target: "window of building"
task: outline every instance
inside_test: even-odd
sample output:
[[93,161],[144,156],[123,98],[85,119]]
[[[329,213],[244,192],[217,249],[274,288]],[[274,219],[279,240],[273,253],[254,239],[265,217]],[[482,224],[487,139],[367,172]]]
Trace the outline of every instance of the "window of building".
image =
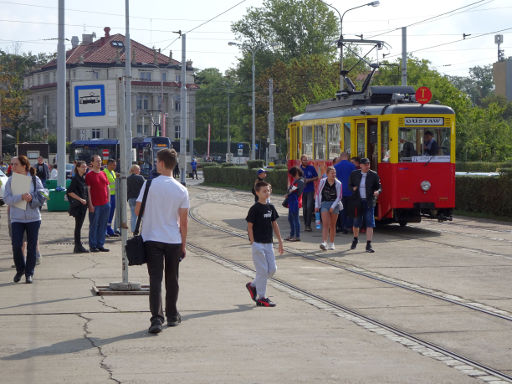
[[142,80],[147,81],[151,81],[151,71],[139,71],[139,78]]
[[137,110],[141,110],[142,108],[142,95],[137,94],[136,97],[136,108]]
[[148,96],[143,96],[143,108],[144,110],[148,110],[149,108],[149,101]]
[[91,72],[91,76],[93,80],[98,80],[99,78],[99,71],[94,70],[92,71]]
[[140,136],[143,134],[143,128],[142,124],[137,124],[137,135]]
[[162,72],[162,81],[165,82],[167,81],[167,74],[166,72]]
[[176,82],[179,82],[177,83],[181,82],[181,75],[180,74],[176,74]]
[[175,131],[175,139],[180,139],[181,135],[180,125],[175,125],[174,129]]
[[157,96],[158,104],[158,110],[160,110],[161,112],[162,108],[162,96],[160,95]]
[[176,111],[180,111],[181,110],[180,106],[180,102],[179,100],[175,100],[175,109]]
[[93,139],[97,138],[101,138],[101,129],[92,129],[92,137]]

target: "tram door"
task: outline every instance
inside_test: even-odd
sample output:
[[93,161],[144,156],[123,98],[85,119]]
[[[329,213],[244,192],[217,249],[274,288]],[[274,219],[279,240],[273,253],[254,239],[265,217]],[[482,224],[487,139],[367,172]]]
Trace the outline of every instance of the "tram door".
[[367,120],[355,120],[355,127],[356,149],[356,153],[354,156],[361,158],[366,157],[366,140]]
[[377,171],[378,161],[378,150],[377,146],[378,142],[378,119],[368,119],[367,124],[367,156],[370,160],[371,164],[371,169]]

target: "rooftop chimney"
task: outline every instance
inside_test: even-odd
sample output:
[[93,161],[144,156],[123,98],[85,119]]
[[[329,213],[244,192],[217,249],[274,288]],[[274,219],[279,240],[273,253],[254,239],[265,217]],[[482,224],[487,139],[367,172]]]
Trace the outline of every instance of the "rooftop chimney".
[[71,42],[72,46],[72,48],[76,48],[79,44],[79,40],[77,36],[72,36]]
[[111,28],[107,26],[107,27],[104,28],[105,36],[105,38],[108,38],[110,36],[110,32]]

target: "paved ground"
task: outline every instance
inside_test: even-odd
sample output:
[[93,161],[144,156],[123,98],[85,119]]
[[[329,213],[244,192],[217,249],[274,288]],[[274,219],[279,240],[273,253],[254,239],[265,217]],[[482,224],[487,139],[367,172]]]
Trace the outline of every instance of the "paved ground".
[[[73,221],[66,213],[44,213],[41,237],[42,264],[37,267],[34,284],[13,284],[12,256],[5,226],[5,207],[1,207],[0,250],[0,370],[3,382],[22,383],[147,383],[167,383],[172,381],[190,383],[457,383],[499,382],[493,377],[473,377],[457,363],[451,364],[398,341],[374,328],[362,326],[346,316],[336,313],[274,283],[267,292],[279,305],[275,308],[257,308],[250,300],[244,286],[251,273],[215,261],[204,252],[189,250],[187,258],[181,263],[179,308],[184,322],[155,336],[147,334],[149,319],[147,296],[92,296],[92,284],[104,285],[121,278],[120,241],[108,241],[109,253],[78,256],[71,253]],[[445,227],[430,228],[427,224],[418,231],[413,228],[402,237],[385,232],[377,236],[378,253],[368,256],[362,252],[348,254],[340,248],[330,257],[379,273],[467,297],[507,310],[512,309],[509,279],[512,266],[510,244],[501,247],[500,242],[492,249],[461,260],[459,247],[474,248],[466,237],[461,246],[448,248],[446,255],[435,257],[436,274],[432,272],[423,255],[432,248],[431,240],[444,241],[434,232]],[[402,317],[411,308],[410,299],[402,292],[358,280],[329,266],[322,266],[286,253],[278,262],[278,277],[334,300],[351,299],[349,304],[373,314],[384,311],[392,322],[395,314],[381,300],[392,296],[392,306],[402,308]],[[192,186],[190,190],[195,212],[206,220],[240,232],[244,227],[243,217],[250,199],[249,194]],[[239,262],[250,265],[250,250],[246,242],[191,221],[190,226],[191,242]],[[497,322],[491,333],[495,351],[509,348],[507,344],[499,346],[499,334],[508,335],[506,325]],[[130,280],[147,283],[146,267],[130,267]],[[459,315],[450,308],[443,318],[448,332],[455,326]],[[422,304],[433,319],[439,319],[439,308],[448,306],[438,303]],[[318,241],[315,233],[299,245],[297,249],[317,249]],[[503,231],[502,238],[509,239],[510,226],[492,223],[492,229]],[[488,223],[471,221],[462,232],[472,234],[474,224],[489,227]],[[384,295],[371,302],[370,290],[381,289]],[[210,200],[216,201],[231,196],[229,209]],[[398,256],[409,249],[414,249],[407,261]],[[455,232],[462,229],[447,227],[446,231]],[[408,319],[419,316],[416,311]],[[411,330],[418,322],[410,322]]]

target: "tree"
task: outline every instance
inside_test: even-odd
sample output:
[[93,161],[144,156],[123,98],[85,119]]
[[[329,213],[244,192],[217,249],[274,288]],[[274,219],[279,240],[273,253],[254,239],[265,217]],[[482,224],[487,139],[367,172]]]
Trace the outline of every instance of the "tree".
[[333,12],[322,2],[318,0],[264,0],[261,8],[249,8],[248,12],[242,19],[232,25],[232,30],[244,47],[246,51],[257,48],[272,52],[274,58],[285,62],[293,58],[297,58],[309,55],[325,55],[332,58],[336,51],[335,42],[339,36],[338,21]]
[[492,67],[490,64],[485,66],[476,66],[469,69],[470,76],[468,77],[456,76],[448,77],[451,82],[460,90],[468,94],[474,105],[482,105],[483,99],[492,94],[494,90]]

